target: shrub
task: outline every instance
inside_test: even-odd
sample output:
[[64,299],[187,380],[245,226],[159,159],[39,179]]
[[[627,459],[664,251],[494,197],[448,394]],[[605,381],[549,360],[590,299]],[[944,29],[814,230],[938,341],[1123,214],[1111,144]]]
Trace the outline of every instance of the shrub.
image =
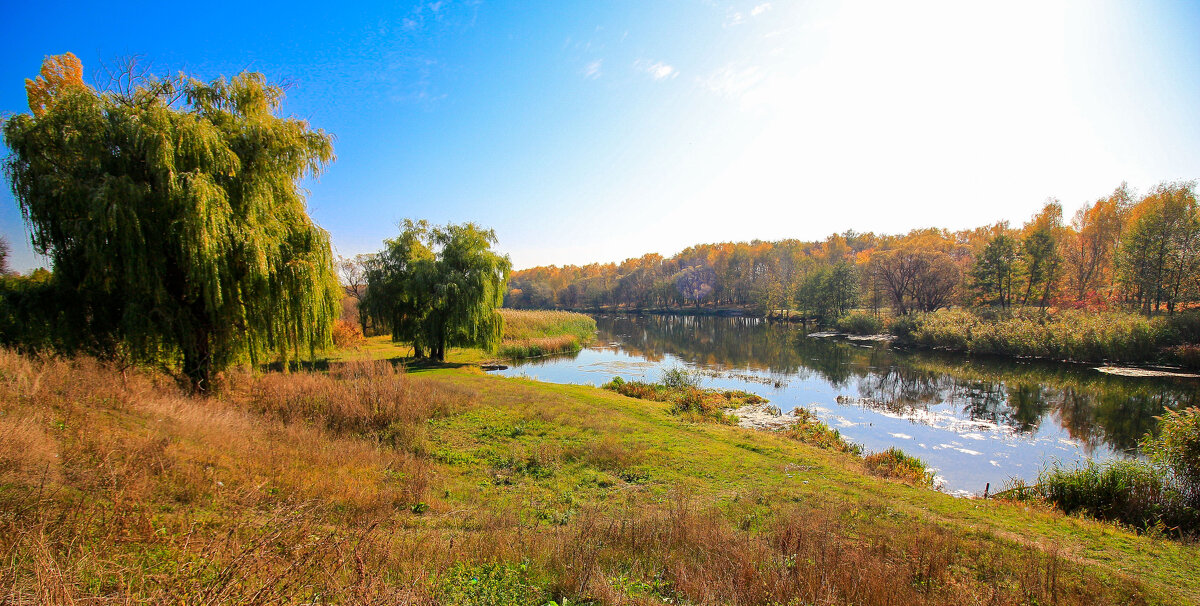
[[1167,473],[1174,485],[1173,487],[1192,508],[1200,508],[1200,407],[1192,407],[1181,410],[1168,412],[1160,419],[1158,436],[1148,436],[1143,442],[1143,449],[1154,463]]
[[680,366],[676,366],[664,371],[660,379],[660,384],[669,389],[695,388],[699,386],[700,380],[699,374],[684,367]]
[[1200,310],[1190,310],[1170,317],[1167,321],[1170,328],[1183,343],[1200,344]]
[[334,322],[332,338],[335,346],[342,349],[358,347],[366,341],[359,325],[340,319]]
[[905,482],[920,485],[932,485],[933,479],[933,473],[927,470],[925,463],[918,458],[908,455],[899,449],[893,447],[885,451],[869,455],[864,458],[863,462],[868,472],[881,477],[898,479]]
[[913,343],[916,334],[922,325],[919,318],[916,314],[909,314],[894,318],[889,327],[890,332],[895,336],[900,343]]
[[838,331],[858,335],[872,335],[880,333],[883,329],[883,324],[881,320],[872,314],[861,312],[854,312],[844,316],[836,322],[836,327]]
[[1200,370],[1200,345],[1190,344],[1186,344],[1177,346],[1171,349],[1170,356],[1172,361],[1183,368],[1191,370]]

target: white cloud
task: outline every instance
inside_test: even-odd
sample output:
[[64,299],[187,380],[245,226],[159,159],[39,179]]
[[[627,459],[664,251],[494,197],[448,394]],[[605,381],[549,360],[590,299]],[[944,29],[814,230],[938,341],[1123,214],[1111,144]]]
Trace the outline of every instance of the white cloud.
[[763,69],[757,66],[739,67],[729,64],[719,69],[706,78],[699,81],[704,87],[715,93],[742,101],[745,94],[763,81],[765,74]]
[[748,18],[757,17],[772,8],[771,2],[765,2],[754,6],[748,13],[740,11],[728,12],[726,18],[723,24],[724,27],[732,27],[740,25],[747,22]]
[[634,67],[639,70],[647,73],[656,80],[672,79],[679,75],[678,69],[668,64],[658,61],[652,62],[645,59],[639,59],[634,63]]
[[585,78],[591,79],[595,79],[600,77],[602,73],[602,67],[603,59],[598,59],[588,63],[585,67],[583,72]]

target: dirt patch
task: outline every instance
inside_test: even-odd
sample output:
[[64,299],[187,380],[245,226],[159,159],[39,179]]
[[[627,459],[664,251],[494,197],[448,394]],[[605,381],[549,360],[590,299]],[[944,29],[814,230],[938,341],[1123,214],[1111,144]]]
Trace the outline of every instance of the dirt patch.
[[798,419],[792,415],[785,415],[776,407],[764,404],[755,404],[727,410],[725,412],[738,416],[738,426],[747,428],[772,430],[786,427],[796,423]]

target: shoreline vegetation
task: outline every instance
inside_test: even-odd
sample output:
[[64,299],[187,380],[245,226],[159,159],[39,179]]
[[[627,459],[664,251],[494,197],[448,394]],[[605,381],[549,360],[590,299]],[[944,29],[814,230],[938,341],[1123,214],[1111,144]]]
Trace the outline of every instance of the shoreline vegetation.
[[221,603],[352,601],[448,604],[789,603],[955,603],[1168,604],[1200,601],[1200,580],[1193,573],[1199,547],[1049,510],[1035,503],[957,498],[921,487],[919,477],[902,480],[905,457],[884,453],[871,462],[821,440],[689,420],[664,403],[624,397],[609,390],[489,376],[467,366],[410,372],[382,360],[332,364],[328,372],[254,373],[236,369],[220,374],[213,394],[190,393],[169,376],[143,369],[120,370],[90,358],[29,357],[2,349],[0,360],[0,551],[9,565],[0,574],[7,601],[59,603],[92,599]]
[[[814,336],[845,336],[857,340],[889,341],[903,347],[1015,358],[1032,358],[1072,363],[1144,366],[1162,365],[1200,371],[1200,310],[1181,311],[1174,315],[1149,316],[1122,310],[1093,311],[1073,309],[1014,308],[1005,310],[988,308],[955,308],[900,316],[852,310],[830,326],[838,332],[813,332]],[[632,310],[600,310],[594,313],[642,313],[664,315],[694,315],[692,310]],[[739,317],[760,317],[750,310],[716,309],[703,314]],[[776,320],[789,322],[781,312]]]
[[503,319],[502,340],[497,350],[498,355],[508,359],[537,357],[547,355],[577,352],[594,340],[596,332],[596,320],[585,314],[566,311],[534,310],[515,310],[503,308],[497,310]]

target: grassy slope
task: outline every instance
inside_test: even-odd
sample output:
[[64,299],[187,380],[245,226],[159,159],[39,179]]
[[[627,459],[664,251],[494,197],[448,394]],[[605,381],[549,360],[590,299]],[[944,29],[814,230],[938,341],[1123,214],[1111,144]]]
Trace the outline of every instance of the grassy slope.
[[[1137,578],[1154,593],[1200,603],[1200,575],[1193,564],[1200,559],[1200,548],[1141,536],[1105,524],[1008,503],[956,498],[931,490],[883,481],[863,474],[849,455],[816,449],[766,433],[725,426],[682,424],[665,413],[666,405],[628,398],[590,387],[547,384],[526,380],[474,376],[457,371],[434,371],[440,381],[479,388],[484,395],[481,412],[459,416],[443,422],[438,440],[448,448],[468,450],[480,444],[471,434],[489,423],[548,418],[554,431],[538,437],[538,441],[569,442],[574,434],[622,435],[647,446],[647,458],[656,461],[649,473],[654,481],[648,489],[665,495],[668,486],[682,486],[708,498],[726,502],[755,491],[787,499],[812,499],[841,506],[847,503],[894,510],[900,518],[932,522],[981,541],[999,538],[1054,551],[1068,559],[1095,566],[1116,578]],[[457,480],[470,483],[478,471],[463,470]]]
[[[584,386],[555,385],[489,376],[471,368],[413,369],[412,378],[299,375],[237,378],[220,402],[176,395],[161,379],[124,379],[89,363],[37,366],[5,353],[0,358],[0,430],[0,552],[10,566],[0,567],[0,598],[37,587],[39,602],[66,602],[86,594],[174,597],[187,602],[301,601],[317,593],[355,600],[369,594],[413,603],[438,594],[438,577],[456,561],[527,561],[552,589],[610,602],[654,603],[667,593],[684,602],[727,602],[729,587],[771,581],[779,592],[789,579],[758,576],[781,563],[770,554],[797,552],[813,587],[837,586],[841,600],[869,604],[890,588],[914,591],[932,603],[968,602],[1001,585],[1022,588],[999,602],[1047,600],[1041,579],[1055,576],[1063,603],[1120,603],[1137,594],[1157,603],[1200,602],[1199,548],[1137,535],[1107,525],[1009,504],[967,500],[866,476],[855,459],[769,434],[727,426],[689,424],[667,414],[667,406]],[[379,391],[378,404],[411,402],[423,406],[419,415],[400,405],[377,422],[378,410],[347,411],[278,423],[273,415],[291,415],[327,395],[336,399]],[[382,433],[359,434],[345,421],[388,428]],[[578,578],[579,570],[607,570],[605,579]],[[462,351],[450,362],[473,363],[480,354]],[[671,580],[671,591],[644,588],[656,579]],[[721,522],[705,525],[710,508],[718,510]]]

